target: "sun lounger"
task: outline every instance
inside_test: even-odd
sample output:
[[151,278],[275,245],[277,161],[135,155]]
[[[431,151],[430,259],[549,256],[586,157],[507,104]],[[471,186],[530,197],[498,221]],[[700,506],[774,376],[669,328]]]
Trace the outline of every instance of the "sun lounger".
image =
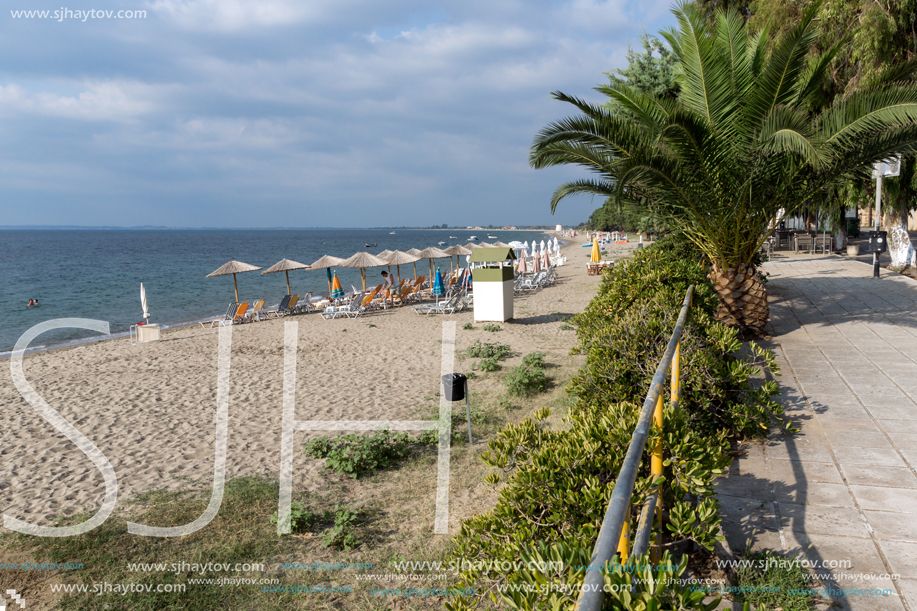
[[227,324],[231,324],[234,318],[239,305],[240,304],[234,302],[230,303],[224,316],[224,317],[207,321],[201,321],[199,324],[206,329],[208,324],[210,329],[217,325],[224,326]]
[[302,302],[297,304],[292,313],[296,313],[311,312],[315,310],[315,309],[312,303],[313,294],[311,292],[304,295],[304,297],[300,301]]
[[249,302],[242,302],[239,306],[232,320],[232,324],[242,324],[245,320],[246,313],[249,307]]
[[456,294],[448,299],[435,304],[430,304],[415,306],[413,309],[415,313],[428,315],[434,313],[446,313],[450,314],[456,311],[460,299],[460,295]]
[[261,314],[266,317],[269,315],[278,315],[278,311],[279,312],[286,309],[291,299],[292,295],[284,295],[277,309],[266,311],[262,311]]
[[326,319],[333,319],[339,317],[349,316],[351,309],[355,310],[359,308],[363,300],[361,295],[353,295],[350,302],[345,304],[330,306],[322,313],[322,317]]
[[261,313],[264,303],[264,299],[260,299],[252,303],[252,307],[248,310],[244,316],[245,322],[251,322],[252,320],[256,320],[261,321]]
[[371,305],[376,294],[374,290],[373,292],[366,295],[359,305],[355,305],[351,304],[350,308],[343,313],[349,317],[356,318],[362,315],[371,308]]

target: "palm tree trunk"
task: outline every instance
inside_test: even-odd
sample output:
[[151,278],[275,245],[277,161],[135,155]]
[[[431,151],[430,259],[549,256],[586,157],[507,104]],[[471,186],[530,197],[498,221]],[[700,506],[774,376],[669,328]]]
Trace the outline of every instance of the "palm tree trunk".
[[899,197],[894,206],[890,207],[888,218],[888,249],[891,260],[889,268],[895,271],[902,271],[908,264],[912,247],[907,228],[908,211],[906,203]]
[[714,264],[709,276],[720,299],[720,305],[715,315],[716,320],[730,326],[736,326],[743,330],[761,332],[769,319],[769,308],[765,289],[758,276],[754,266],[740,266],[723,270]]

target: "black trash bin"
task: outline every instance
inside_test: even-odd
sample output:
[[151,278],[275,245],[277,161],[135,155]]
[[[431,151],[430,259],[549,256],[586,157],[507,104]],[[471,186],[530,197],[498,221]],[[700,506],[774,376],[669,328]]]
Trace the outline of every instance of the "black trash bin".
[[465,396],[465,391],[466,375],[459,373],[453,373],[443,376],[442,378],[446,400],[451,402],[464,400]]

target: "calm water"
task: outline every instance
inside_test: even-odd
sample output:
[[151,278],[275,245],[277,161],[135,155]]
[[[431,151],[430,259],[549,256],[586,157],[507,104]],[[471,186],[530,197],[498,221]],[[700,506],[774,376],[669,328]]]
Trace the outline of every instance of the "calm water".
[[[468,243],[470,235],[477,235],[481,242],[545,240],[543,232],[484,230],[397,230],[394,236],[387,230],[190,230],[156,231],[32,230],[0,231],[0,357],[6,356],[22,333],[34,325],[53,318],[74,317],[109,321],[112,334],[125,333],[130,325],[142,321],[139,293],[140,282],[145,284],[152,322],[169,326],[222,315],[234,297],[232,276],[209,278],[204,277],[232,258],[266,268],[285,258],[308,264],[326,254],[344,258],[358,252],[449,246]],[[240,300],[266,299],[265,307],[276,306],[286,292],[284,273],[261,275],[260,271],[237,275]],[[313,292],[316,296],[327,294],[326,270],[304,271],[289,272],[292,293]],[[49,347],[97,335],[93,333],[75,330],[45,333],[37,338],[31,346]],[[335,268],[340,280],[349,293],[351,284],[360,287],[359,270]],[[382,268],[367,269],[367,286],[380,284]],[[402,277],[413,276],[412,265],[401,266]],[[418,275],[429,269],[426,260],[417,263]],[[439,268],[449,270],[449,259],[436,260]],[[29,298],[39,299],[40,307],[26,308]],[[377,247],[364,248],[365,243],[378,243]]]

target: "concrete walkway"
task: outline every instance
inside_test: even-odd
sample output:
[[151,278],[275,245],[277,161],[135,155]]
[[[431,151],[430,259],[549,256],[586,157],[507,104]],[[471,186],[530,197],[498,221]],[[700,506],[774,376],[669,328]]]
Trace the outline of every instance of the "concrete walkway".
[[917,610],[917,401],[917,281],[882,270],[882,279],[872,279],[872,266],[835,256],[796,258],[779,257],[765,266],[771,303],[770,347],[777,353],[782,375],[776,378],[782,390],[781,401],[801,430],[795,435],[772,434],[765,443],[747,443],[738,448],[744,452],[717,486],[724,531],[733,550],[769,548],[793,553],[804,552],[827,588],[890,589],[891,595],[859,594],[826,596],[841,608],[860,610]]

